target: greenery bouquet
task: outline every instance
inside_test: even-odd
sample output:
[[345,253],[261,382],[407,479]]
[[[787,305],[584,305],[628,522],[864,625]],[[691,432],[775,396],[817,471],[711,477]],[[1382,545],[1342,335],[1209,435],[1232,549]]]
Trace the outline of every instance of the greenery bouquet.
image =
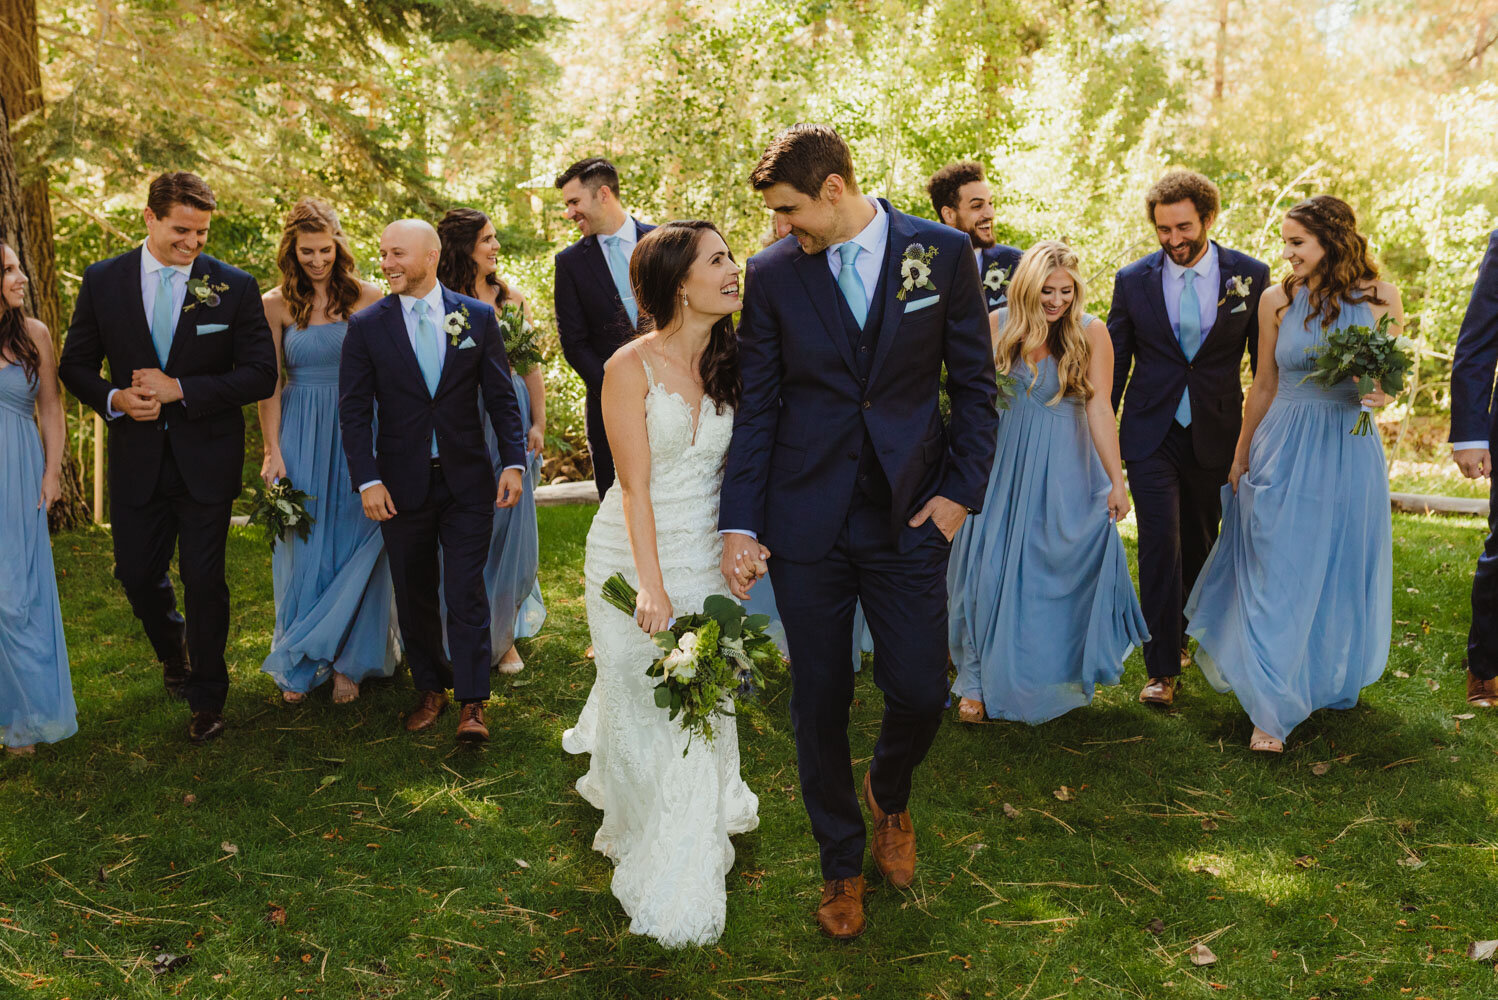
[[[682,728],[711,742],[715,715],[731,716],[734,701],[752,697],[764,687],[764,670],[780,662],[779,649],[765,631],[770,619],[766,614],[749,615],[740,604],[720,594],[707,597],[701,613],[679,616],[669,629],[654,634],[653,640],[664,652],[646,670],[648,676],[659,679],[653,696],[658,707],[668,710],[671,721],[680,717]],[[617,572],[602,585],[601,594],[607,602],[633,618],[636,612],[637,591]]]
[[[1301,380],[1330,388],[1347,381],[1355,382],[1359,396],[1364,396],[1379,388],[1392,397],[1402,392],[1405,379],[1414,364],[1412,345],[1408,338],[1391,336],[1389,332],[1394,317],[1386,315],[1372,328],[1362,325],[1352,325],[1328,332],[1320,344],[1307,349],[1314,359],[1314,369]],[[1364,405],[1350,434],[1367,436],[1373,429],[1370,408]]]
[[254,487],[251,491],[251,509],[248,519],[248,524],[262,526],[268,543],[273,551],[277,541],[283,539],[291,531],[304,541],[315,518],[305,509],[305,503],[316,498],[294,487],[290,478],[282,477],[266,488]]
[[544,361],[537,339],[537,328],[525,320],[521,306],[508,302],[501,309],[497,318],[503,335],[506,355],[514,371],[524,377]]

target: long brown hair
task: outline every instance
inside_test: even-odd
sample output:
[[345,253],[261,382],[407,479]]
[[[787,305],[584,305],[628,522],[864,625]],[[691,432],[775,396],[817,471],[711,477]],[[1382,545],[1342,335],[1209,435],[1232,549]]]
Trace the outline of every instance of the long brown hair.
[[[24,308],[12,308],[0,298],[0,357],[7,358],[20,366],[29,383],[35,385],[41,361],[39,350],[27,328],[27,318]],[[21,267],[19,254],[0,238],[0,262],[3,262],[6,252],[11,253],[16,259],[17,270]],[[0,274],[3,274],[3,263],[0,263]]]
[[[706,232],[721,234],[712,222],[698,220],[669,222],[654,229],[639,240],[630,260],[630,282],[641,316],[641,333],[666,328],[675,319],[681,300],[681,289],[697,257],[699,244]],[[699,363],[699,372],[704,389],[720,413],[724,406],[738,406],[742,385],[738,362],[738,345],[731,314],[714,323]]]
[[[1384,305],[1375,288],[1362,287],[1378,280],[1380,270],[1369,253],[1367,238],[1358,231],[1355,213],[1347,203],[1336,197],[1322,194],[1314,196],[1297,204],[1287,211],[1286,216],[1304,227],[1317,241],[1325,253],[1315,270],[1316,284],[1309,290],[1309,305],[1305,322],[1308,330],[1314,318],[1319,317],[1328,328],[1338,320],[1343,303],[1368,303]],[[1294,299],[1297,291],[1303,285],[1309,286],[1309,279],[1297,277],[1292,271],[1281,283],[1286,295],[1286,304],[1280,307],[1281,316]]]
[[296,326],[304,328],[309,325],[314,306],[315,288],[296,259],[297,238],[301,233],[330,235],[335,245],[335,261],[330,272],[326,310],[330,317],[348,318],[362,293],[353,255],[335,212],[327,203],[315,198],[303,198],[296,203],[286,217],[277,254],[277,262],[282,278],[280,285],[282,295]]
[[[478,297],[478,266],[473,256],[480,234],[490,220],[484,213],[476,209],[462,207],[449,210],[437,225],[441,248],[437,270],[438,280],[445,288],[472,297]],[[486,276],[486,283],[497,290],[496,305],[502,305],[509,296],[508,286],[495,272]]]
[[[1090,349],[1082,322],[1085,287],[1076,252],[1060,241],[1048,240],[1038,242],[1025,252],[1016,268],[1008,290],[1008,314],[996,346],[996,369],[1006,375],[1018,364],[1024,363],[1035,377],[1039,367],[1029,360],[1030,353],[1044,346],[1056,363],[1059,386],[1056,396],[1047,403],[1057,403],[1066,395],[1078,396],[1085,402],[1095,394],[1088,375]],[[1046,319],[1041,301],[1041,291],[1049,275],[1057,269],[1066,271],[1074,283],[1074,298],[1067,311],[1054,323]]]

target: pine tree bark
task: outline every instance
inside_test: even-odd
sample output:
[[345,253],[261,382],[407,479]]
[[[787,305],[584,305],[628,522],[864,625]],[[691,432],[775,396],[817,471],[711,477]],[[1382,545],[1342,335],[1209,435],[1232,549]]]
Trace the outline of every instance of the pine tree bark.
[[[42,170],[28,171],[24,179],[17,167],[11,136],[11,124],[41,107],[42,101],[35,0],[0,0],[0,99],[0,236],[16,251],[29,278],[28,303],[30,314],[41,320],[52,334],[55,351],[60,351],[64,325],[58,293],[51,214],[46,175]],[[61,498],[50,508],[49,523],[52,532],[80,527],[92,521],[75,455],[65,444],[63,451]]]

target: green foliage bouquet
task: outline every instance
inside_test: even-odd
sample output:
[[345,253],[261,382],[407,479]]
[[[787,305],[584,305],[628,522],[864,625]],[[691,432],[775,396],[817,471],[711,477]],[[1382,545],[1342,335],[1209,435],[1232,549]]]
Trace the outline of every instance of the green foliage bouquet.
[[[1386,315],[1372,328],[1362,325],[1352,325],[1327,333],[1323,342],[1306,350],[1314,357],[1314,369],[1301,380],[1302,384],[1308,381],[1325,388],[1331,388],[1349,380],[1355,382],[1359,396],[1365,396],[1379,388],[1390,396],[1396,396],[1402,391],[1405,379],[1414,364],[1412,344],[1408,338],[1391,336],[1389,332],[1394,317]],[[1372,430],[1371,409],[1364,405],[1350,434],[1367,436]]]
[[[766,614],[749,615],[740,604],[720,594],[706,597],[702,613],[678,616],[669,629],[654,634],[653,641],[664,653],[647,668],[647,675],[658,680],[653,697],[658,707],[669,710],[669,720],[681,719],[682,728],[711,742],[714,736],[713,721],[717,715],[731,716],[734,701],[752,696],[764,687],[764,670],[780,662],[779,649],[765,631],[770,619]],[[601,597],[632,618],[636,615],[637,591],[617,572],[602,585]]]
[[525,376],[544,361],[537,339],[537,331],[534,325],[525,320],[521,306],[508,302],[501,309],[497,318],[504,338],[505,351],[510,364],[517,374]]
[[248,524],[262,526],[268,543],[273,551],[277,541],[285,538],[288,532],[294,532],[302,541],[306,539],[314,518],[305,508],[305,503],[316,498],[294,487],[290,478],[282,477],[266,488],[253,487],[251,491],[251,509],[248,519]]

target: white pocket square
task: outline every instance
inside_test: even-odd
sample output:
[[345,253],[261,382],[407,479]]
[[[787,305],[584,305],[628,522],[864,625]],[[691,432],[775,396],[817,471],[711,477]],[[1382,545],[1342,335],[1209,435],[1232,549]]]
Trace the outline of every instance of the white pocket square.
[[196,335],[202,335],[220,332],[229,329],[228,324],[218,323],[212,324],[200,324],[196,326]]
[[1238,306],[1235,309],[1231,310],[1231,314],[1234,314],[1247,311],[1247,306],[1246,302],[1240,302]]
[[475,342],[470,335],[470,337],[465,337],[463,341],[458,344],[458,349],[463,349],[472,348],[476,346]]
[[904,314],[908,314],[928,307],[940,301],[940,294],[926,297],[918,301],[908,302],[904,310]]

